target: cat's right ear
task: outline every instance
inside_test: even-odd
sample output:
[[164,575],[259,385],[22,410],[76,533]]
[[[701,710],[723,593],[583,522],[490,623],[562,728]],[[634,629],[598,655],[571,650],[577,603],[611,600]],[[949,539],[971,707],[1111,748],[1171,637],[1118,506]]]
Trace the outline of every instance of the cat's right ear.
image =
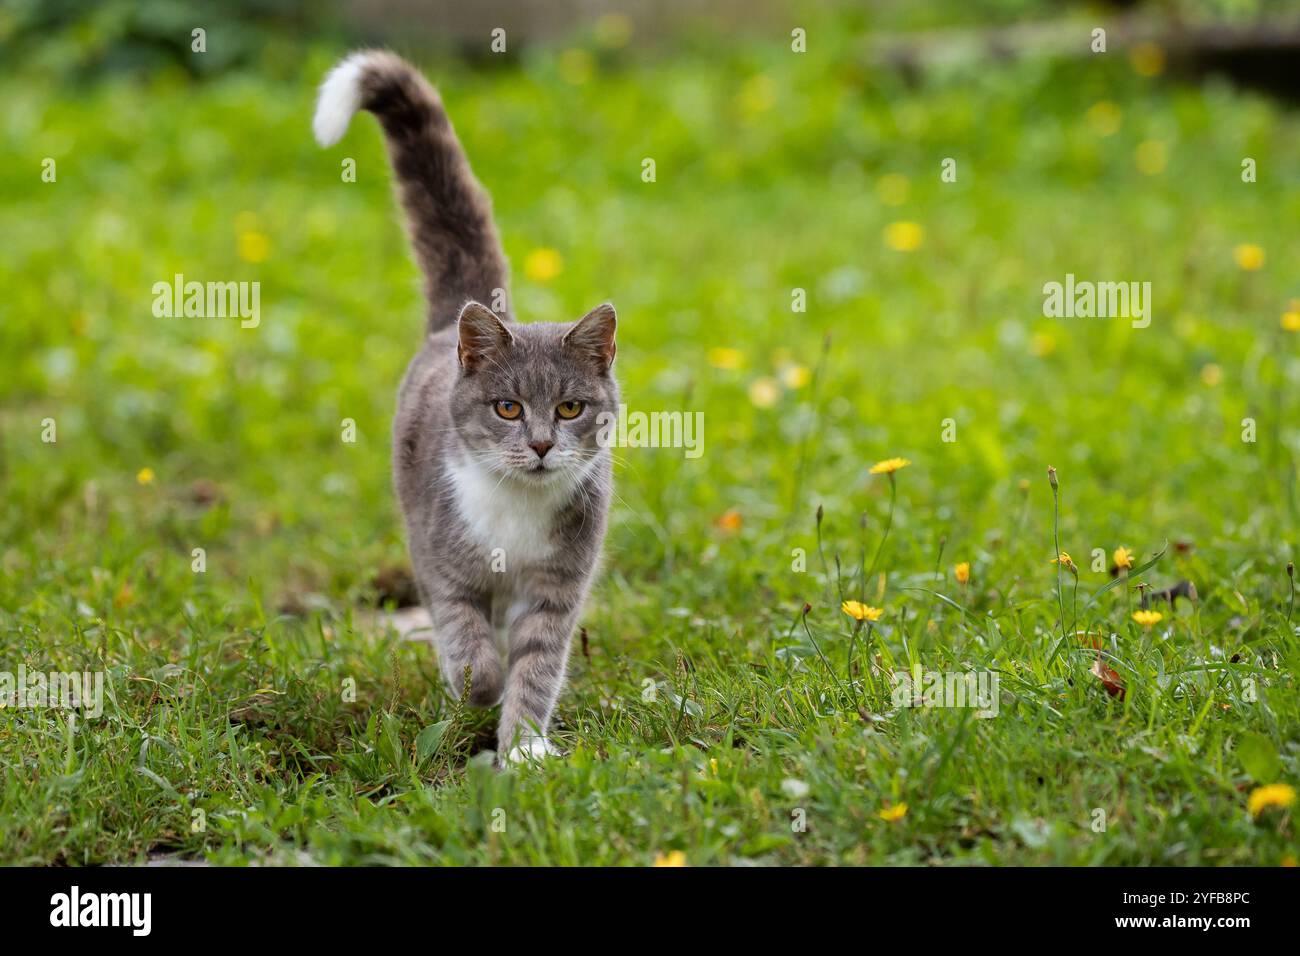
[[458,321],[459,340],[458,345],[458,358],[461,366],[467,371],[475,370],[496,353],[509,347],[513,342],[513,337],[509,330],[491,310],[478,302],[470,301],[462,308]]

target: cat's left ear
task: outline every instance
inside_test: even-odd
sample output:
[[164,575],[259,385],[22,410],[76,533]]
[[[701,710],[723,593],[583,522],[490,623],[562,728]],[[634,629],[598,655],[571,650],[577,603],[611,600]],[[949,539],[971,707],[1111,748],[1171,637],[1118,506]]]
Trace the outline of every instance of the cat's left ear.
[[616,352],[615,336],[617,321],[614,307],[609,303],[604,303],[595,308],[577,322],[563,337],[563,344],[594,362],[600,372],[606,372],[612,366]]

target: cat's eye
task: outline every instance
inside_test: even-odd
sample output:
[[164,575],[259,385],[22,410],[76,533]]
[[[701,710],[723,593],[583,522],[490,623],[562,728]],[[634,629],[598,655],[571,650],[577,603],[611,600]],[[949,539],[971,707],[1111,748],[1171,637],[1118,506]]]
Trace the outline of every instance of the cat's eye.
[[556,412],[561,419],[574,419],[581,413],[584,407],[584,403],[577,401],[568,401],[560,403],[556,408]]
[[494,409],[497,415],[503,419],[510,420],[515,420],[519,418],[522,413],[522,405],[517,402],[509,400],[499,400],[494,403]]

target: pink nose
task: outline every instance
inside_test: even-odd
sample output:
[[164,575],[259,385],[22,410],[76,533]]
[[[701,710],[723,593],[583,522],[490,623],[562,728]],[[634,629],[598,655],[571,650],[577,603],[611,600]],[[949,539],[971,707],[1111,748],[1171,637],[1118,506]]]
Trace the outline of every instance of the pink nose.
[[544,441],[530,442],[528,447],[532,448],[540,459],[545,457],[548,452],[553,446],[553,442]]

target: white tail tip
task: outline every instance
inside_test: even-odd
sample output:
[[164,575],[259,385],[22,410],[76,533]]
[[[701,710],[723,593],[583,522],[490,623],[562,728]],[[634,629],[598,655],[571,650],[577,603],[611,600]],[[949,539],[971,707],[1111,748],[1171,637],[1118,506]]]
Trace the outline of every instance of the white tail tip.
[[361,106],[361,84],[369,56],[368,50],[349,55],[329,72],[321,85],[312,124],[315,138],[322,147],[331,146],[340,140],[348,128],[351,118]]

